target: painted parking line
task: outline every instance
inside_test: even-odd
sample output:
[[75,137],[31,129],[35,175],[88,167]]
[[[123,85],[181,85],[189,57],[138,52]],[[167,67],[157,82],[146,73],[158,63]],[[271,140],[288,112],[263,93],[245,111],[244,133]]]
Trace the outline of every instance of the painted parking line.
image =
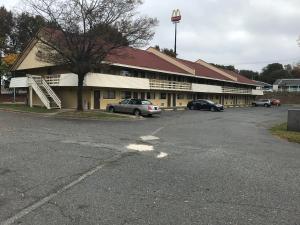
[[154,149],[152,145],[138,144],[129,144],[126,148],[130,150],[132,150],[142,152],[153,151]]
[[160,139],[161,138],[152,135],[149,135],[145,136],[141,136],[140,138],[144,141],[151,141]]
[[159,128],[152,132],[150,135],[154,135],[161,131],[161,130],[165,128],[163,127],[159,127]]
[[164,158],[168,156],[168,154],[164,152],[160,152],[157,156],[157,158],[162,159],[160,158]]
[[[104,167],[107,162],[117,160],[122,157],[122,153],[107,160],[103,163],[91,169],[70,183],[64,186],[60,189],[48,195],[34,203],[33,204],[26,207],[14,215],[4,221],[0,222],[0,225],[9,225],[13,224],[25,216],[36,210],[41,207],[60,194],[70,189],[83,181],[94,174],[99,171]],[[126,148],[132,150],[143,152],[149,151],[153,151],[154,149],[152,145],[129,144]],[[150,136],[155,137],[152,135],[154,135],[163,129],[165,127],[161,127],[152,132],[148,137]],[[166,153],[161,153],[156,157],[158,158],[162,158],[167,156]],[[96,147],[105,147],[101,145]]]
[[95,173],[102,169],[105,165],[106,164],[102,164],[95,167],[82,175],[72,182],[67,185],[63,187],[57,191],[43,198],[31,205],[25,208],[13,216],[4,221],[0,223],[0,225],[10,225],[14,223],[18,220],[22,218],[33,211],[39,208],[60,194],[70,189],[74,186],[78,184],[87,178],[91,176]]

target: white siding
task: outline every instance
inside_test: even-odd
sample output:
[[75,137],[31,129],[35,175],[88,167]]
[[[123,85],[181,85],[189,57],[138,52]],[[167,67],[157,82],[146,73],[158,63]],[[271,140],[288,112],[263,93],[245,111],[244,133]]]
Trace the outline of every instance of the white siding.
[[20,77],[16,78],[12,78],[10,82],[10,88],[21,88],[28,87],[28,78],[26,77]]
[[193,92],[214,93],[220,93],[224,92],[222,90],[222,86],[211,85],[201,84],[197,84],[193,83],[192,86],[192,90]]
[[128,77],[113,75],[102,74],[96,73],[90,73],[86,75],[85,80],[85,86],[96,87],[118,88],[131,89],[138,89],[149,90],[150,88],[150,84],[149,79],[143,78]]
[[261,90],[259,90],[255,89],[257,90],[253,89],[252,91],[252,95],[257,95],[262,96],[263,95],[263,91]]
[[78,77],[77,75],[72,73],[67,73],[69,74],[62,74],[60,75],[59,84],[58,86],[78,86]]

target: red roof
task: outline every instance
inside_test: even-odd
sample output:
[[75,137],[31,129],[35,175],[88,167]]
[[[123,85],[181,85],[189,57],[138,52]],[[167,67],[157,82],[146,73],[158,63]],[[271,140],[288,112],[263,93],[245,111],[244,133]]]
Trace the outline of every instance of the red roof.
[[130,66],[147,68],[151,69],[160,70],[178,73],[182,73],[186,74],[188,73],[184,70],[172,64],[150,52],[143,50],[133,48],[129,47],[124,47],[113,51],[106,58],[106,60],[111,63],[122,64]]
[[[188,60],[178,59],[176,59],[180,62],[191,68],[195,69],[196,73],[196,76],[201,76],[210,78],[223,80],[228,81],[236,81],[230,78],[223,75],[222,74],[208,68],[198,63],[189,61]],[[227,73],[232,76],[237,78],[237,82],[256,85],[256,83],[249,79],[233,71],[217,68]]]
[[[188,72],[163,59],[156,55],[150,52],[143,50],[133,48],[129,47],[124,47],[119,49],[113,50],[112,53],[107,56],[106,60],[111,63],[120,64],[137,67],[147,68],[150,69],[166,71],[178,73],[189,74]],[[175,59],[179,62],[190,68],[195,70],[196,76],[200,76],[209,78],[235,82],[235,80],[229,78],[218,72],[208,68],[198,63],[186,60],[180,59]],[[237,77],[237,81],[242,83],[251,84],[256,84],[253,81],[235,72],[227,70],[221,69],[225,72],[232,76]]]
[[233,71],[228,70],[224,69],[222,69],[223,71],[228,73],[232,75],[233,76],[237,77],[238,80],[236,81],[243,83],[252,84],[256,85],[258,84],[254,81],[249,79],[248,78],[241,75]]
[[231,79],[223,75],[222,74],[208,68],[198,63],[193,62],[186,60],[180,59],[176,59],[179,61],[189,67],[195,69],[196,73],[196,76],[201,76],[215,79],[226,80],[232,81]]

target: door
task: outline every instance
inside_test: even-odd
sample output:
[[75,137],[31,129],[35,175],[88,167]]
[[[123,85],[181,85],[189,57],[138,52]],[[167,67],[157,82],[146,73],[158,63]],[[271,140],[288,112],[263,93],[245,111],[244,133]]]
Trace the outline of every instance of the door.
[[167,103],[168,107],[171,107],[171,95],[169,92],[167,95]]
[[100,91],[99,90],[95,90],[94,93],[94,109],[100,109]]
[[173,97],[173,107],[176,107],[176,99],[177,97],[175,93],[174,93],[172,97]]

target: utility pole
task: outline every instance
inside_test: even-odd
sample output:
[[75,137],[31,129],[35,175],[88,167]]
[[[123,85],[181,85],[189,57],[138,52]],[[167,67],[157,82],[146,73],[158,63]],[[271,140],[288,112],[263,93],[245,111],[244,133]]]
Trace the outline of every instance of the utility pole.
[[180,23],[181,18],[181,14],[179,9],[175,9],[177,10],[173,10],[172,17],[171,16],[171,20],[174,24],[175,26],[175,42],[174,47],[175,57],[177,54],[177,24]]

